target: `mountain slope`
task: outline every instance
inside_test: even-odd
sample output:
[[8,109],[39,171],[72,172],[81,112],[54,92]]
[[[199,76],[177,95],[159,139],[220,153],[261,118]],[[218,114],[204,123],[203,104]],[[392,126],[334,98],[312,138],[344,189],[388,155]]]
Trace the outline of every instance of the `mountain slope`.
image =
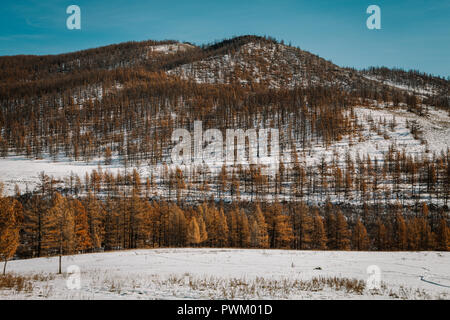
[[208,84],[235,84],[245,86],[261,85],[274,89],[291,89],[297,87],[326,86],[334,86],[351,91],[360,89],[379,92],[384,90],[399,91],[408,94],[419,94],[425,97],[440,97],[444,100],[450,97],[448,80],[415,71],[404,71],[399,69],[377,68],[371,68],[359,71],[354,69],[339,67],[333,63],[301,49],[280,43],[272,39],[253,36],[243,36],[227,40],[203,48],[203,57],[190,58],[191,62],[176,66],[167,71],[168,74],[178,76],[183,79]]
[[[37,181],[40,171],[47,170],[59,176],[72,170],[81,175],[101,164],[118,171],[124,166],[138,167],[149,165],[149,170],[141,170],[145,177],[160,178],[163,185],[168,180],[164,166],[171,163],[171,152],[174,145],[171,136],[175,129],[182,128],[192,132],[194,121],[203,121],[204,129],[217,128],[225,134],[227,129],[247,129],[277,128],[280,132],[280,148],[293,159],[298,155],[298,161],[312,178],[321,158],[333,165],[346,162],[342,157],[367,158],[390,162],[394,159],[390,154],[405,149],[405,156],[413,155],[425,174],[429,165],[423,160],[446,151],[448,146],[449,81],[420,73],[376,68],[361,71],[340,67],[315,55],[268,38],[243,36],[201,47],[173,41],[128,43],[54,56],[21,56],[0,58],[0,154],[7,169],[1,173],[11,186],[16,182],[25,185]],[[291,160],[286,160],[287,181],[297,174]],[[322,199],[322,192],[314,187],[310,199]],[[440,176],[446,174],[444,167],[439,164]],[[405,164],[405,182],[409,172]],[[353,197],[350,192],[344,196]]]
[[169,71],[168,74],[179,76],[184,79],[194,80],[198,83],[221,84],[261,85],[276,89],[285,88],[304,87],[318,85],[337,85],[349,88],[354,81],[362,80],[358,73],[338,67],[332,63],[310,53],[296,48],[262,38],[248,38],[246,42],[240,46],[227,51],[220,55],[216,55],[202,60],[183,65]]
[[383,68],[371,68],[361,71],[337,66],[333,63],[301,49],[286,45],[269,38],[254,36],[241,36],[201,47],[174,41],[152,41],[130,42],[71,53],[47,56],[22,56],[0,57],[0,93],[13,94],[19,88],[32,87],[33,91],[43,83],[50,81],[52,85],[65,87],[68,77],[79,79],[78,83],[82,83],[93,74],[99,74],[108,82],[112,72],[119,70],[145,70],[155,72],[163,71],[172,76],[177,76],[185,80],[191,80],[201,84],[231,84],[245,86],[262,86],[273,89],[292,89],[296,87],[333,86],[350,91],[380,92],[385,90],[404,92],[408,94],[419,94],[425,97],[435,97],[436,102],[447,107],[450,97],[448,80],[417,72]]

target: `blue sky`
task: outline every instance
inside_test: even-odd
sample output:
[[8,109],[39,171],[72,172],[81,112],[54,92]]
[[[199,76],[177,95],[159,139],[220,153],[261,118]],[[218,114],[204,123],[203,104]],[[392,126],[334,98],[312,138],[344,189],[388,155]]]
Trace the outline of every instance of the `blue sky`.
[[[52,54],[68,52],[132,40],[155,40],[172,39],[200,44],[244,34],[269,35],[328,59],[339,65],[361,68],[373,65],[414,69],[446,77],[450,76],[450,0],[369,0],[314,0],[177,0],[143,1],[121,0],[96,1],[80,0],[28,0],[22,1],[2,0],[0,10],[0,55],[31,54]],[[67,30],[66,25],[66,8],[73,3],[81,8],[81,30]],[[376,3],[381,9],[381,30],[369,30],[366,26],[366,7]]]

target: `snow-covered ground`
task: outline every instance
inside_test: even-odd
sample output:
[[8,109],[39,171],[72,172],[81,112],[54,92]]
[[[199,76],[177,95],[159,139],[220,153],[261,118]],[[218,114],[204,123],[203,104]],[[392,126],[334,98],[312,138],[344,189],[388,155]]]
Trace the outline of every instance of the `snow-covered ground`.
[[[20,156],[11,156],[0,160],[0,180],[5,186],[5,193],[9,194],[13,194],[16,183],[22,192],[31,191],[38,185],[40,173],[43,172],[47,175],[56,179],[63,179],[69,176],[71,173],[76,174],[82,179],[84,179],[85,174],[97,169],[99,164],[102,164],[102,161],[98,160],[88,163],[81,161],[71,161],[67,159],[61,159],[55,162],[48,158],[37,160],[30,159]],[[121,167],[116,160],[111,166],[102,166],[102,169],[108,170],[114,174]]]
[[[67,283],[68,277],[72,280],[75,274],[54,275],[57,270],[58,257],[11,261],[8,265],[8,272],[25,276],[40,274],[41,281],[34,280],[33,289],[29,292],[0,291],[0,299],[178,299],[382,299],[450,299],[450,253],[430,252],[358,252],[259,250],[213,249],[157,249],[155,250],[136,250],[68,256],[63,258],[63,271],[73,265],[78,266],[80,271],[81,289],[68,290]],[[350,283],[352,279],[360,280],[359,284],[373,283],[374,275],[367,272],[370,266],[380,271],[381,288],[370,291],[366,285],[360,293],[345,285],[332,285],[342,279],[348,279],[341,283]],[[76,281],[68,281],[73,285]]]
[[189,44],[183,43],[177,43],[173,44],[169,44],[161,45],[149,46],[149,51],[151,52],[155,52],[167,54],[175,53],[179,51],[185,51],[189,49],[194,48],[194,46]]
[[402,84],[395,82],[391,80],[384,79],[381,77],[379,77],[371,75],[364,75],[365,78],[371,80],[379,82],[392,87],[418,94],[425,95],[433,95],[437,93],[437,89],[435,87],[429,86],[430,85],[424,87],[422,86],[417,86],[415,87],[404,84]]
[[[281,44],[263,44],[255,42],[250,42],[240,47],[235,53],[215,56],[202,60],[188,63],[166,72],[170,75],[176,75],[185,80],[191,79],[198,83],[219,84],[229,83],[236,71],[240,70],[237,75],[238,81],[242,84],[248,84],[250,80],[255,83],[266,83],[272,88],[303,86],[307,87],[308,83],[304,76],[305,69],[302,56],[306,54],[295,49]],[[287,70],[288,78],[283,77],[279,74],[278,70]],[[312,83],[320,81],[316,75],[310,79]],[[254,57],[260,57],[260,60],[255,60]],[[243,74],[252,75],[250,77]]]
[[[405,151],[406,155],[419,156],[427,156],[431,158],[433,153],[440,154],[450,148],[450,117],[447,112],[433,108],[429,108],[428,114],[423,117],[402,108],[382,107],[358,107],[353,109],[358,118],[358,122],[361,126],[361,140],[353,137],[351,142],[346,135],[341,141],[334,143],[327,148],[320,144],[312,145],[305,155],[299,160],[306,165],[318,165],[321,158],[324,157],[327,161],[331,162],[335,153],[340,156],[341,160],[345,160],[345,156],[348,151],[354,160],[359,155],[361,159],[365,156],[369,155],[372,159],[383,160],[384,155],[388,152],[390,146],[395,145],[398,151]],[[418,140],[412,133],[411,128],[407,128],[407,121],[411,125],[415,124],[420,132]],[[379,134],[371,129],[372,124],[374,126],[380,126],[382,132],[387,134]],[[388,125],[394,121],[396,126],[391,130]],[[382,126],[385,121],[387,125],[386,131]],[[296,148],[301,155],[301,145]]]

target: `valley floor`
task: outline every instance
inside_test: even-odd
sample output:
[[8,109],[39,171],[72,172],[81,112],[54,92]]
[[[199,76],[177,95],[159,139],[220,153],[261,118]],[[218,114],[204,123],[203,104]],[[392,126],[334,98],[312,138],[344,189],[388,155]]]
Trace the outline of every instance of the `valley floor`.
[[[57,275],[58,257],[10,261],[7,270],[12,275],[26,277],[32,284],[26,289],[0,289],[0,299],[450,299],[450,252],[358,252],[259,250],[216,249],[157,249],[153,250],[136,250],[89,254],[63,257],[63,271],[74,265],[80,268],[81,289],[68,290],[67,279],[74,279],[75,274]],[[368,285],[374,277],[367,272],[370,265],[380,269],[381,285],[378,289],[369,290]]]

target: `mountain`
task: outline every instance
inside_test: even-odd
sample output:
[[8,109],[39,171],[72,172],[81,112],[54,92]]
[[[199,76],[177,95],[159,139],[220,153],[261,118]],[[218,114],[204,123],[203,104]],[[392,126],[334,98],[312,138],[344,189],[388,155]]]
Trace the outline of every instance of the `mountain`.
[[211,55],[205,59],[198,60],[180,66],[168,71],[168,74],[179,76],[183,79],[196,81],[198,83],[221,84],[237,84],[245,86],[260,85],[273,89],[303,87],[318,85],[336,85],[350,88],[353,82],[364,80],[359,74],[339,67],[308,52],[263,38],[249,37],[242,37],[233,40],[240,43],[218,54]]
[[[363,157],[384,161],[387,154],[404,149],[407,156],[427,157],[447,151],[450,141],[449,95],[450,80],[418,72],[374,66],[363,70],[342,67],[306,51],[269,38],[249,35],[237,37],[202,46],[174,41],[154,41],[130,42],[59,55],[0,57],[0,155],[5,162],[16,158],[28,161],[31,173],[19,181],[22,185],[36,181],[37,172],[43,171],[44,164],[35,160],[65,161],[71,165],[83,161],[95,168],[97,164],[140,167],[148,164],[156,168],[144,171],[144,175],[160,177],[164,165],[171,163],[171,152],[174,145],[171,136],[175,129],[182,128],[192,132],[195,121],[203,121],[205,130],[215,128],[225,133],[227,129],[276,128],[280,130],[280,147],[287,154],[292,154],[311,176],[322,158],[335,164],[346,154],[354,158]],[[2,173],[11,181],[18,182],[16,171],[10,169]],[[299,167],[288,161],[285,168],[289,171]],[[57,170],[50,164],[48,170]]]
[[301,49],[278,42],[273,39],[255,36],[240,36],[213,44],[200,47],[187,43],[181,43],[174,41],[154,41],[130,42],[65,54],[49,56],[24,56],[0,57],[0,78],[2,82],[1,88],[13,88],[25,84],[34,85],[33,81],[38,82],[52,79],[56,85],[59,79],[65,76],[125,69],[143,69],[156,72],[163,71],[169,75],[203,84],[235,84],[243,86],[262,86],[272,89],[291,89],[296,87],[335,86],[347,90],[364,90],[377,91],[397,89],[430,97],[439,97],[442,101],[449,97],[449,80],[418,72],[384,68],[370,68],[359,71],[354,69],[339,67],[333,63]]
[[[450,199],[450,133],[449,80],[422,73],[381,67],[358,70],[342,67],[301,49],[264,37],[242,36],[203,46],[173,41],[131,42],[54,56],[17,56],[0,58],[0,180],[5,182],[5,189],[19,204],[4,200],[8,213],[22,206],[27,225],[21,233],[20,255],[25,257],[60,252],[57,247],[41,247],[40,219],[73,211],[77,229],[93,241],[86,241],[76,250],[196,246],[350,250],[448,250],[448,203]],[[256,163],[249,159],[256,149]],[[173,159],[183,153],[182,161]],[[52,226],[44,234],[53,234]],[[0,201],[3,187],[0,182]]]

